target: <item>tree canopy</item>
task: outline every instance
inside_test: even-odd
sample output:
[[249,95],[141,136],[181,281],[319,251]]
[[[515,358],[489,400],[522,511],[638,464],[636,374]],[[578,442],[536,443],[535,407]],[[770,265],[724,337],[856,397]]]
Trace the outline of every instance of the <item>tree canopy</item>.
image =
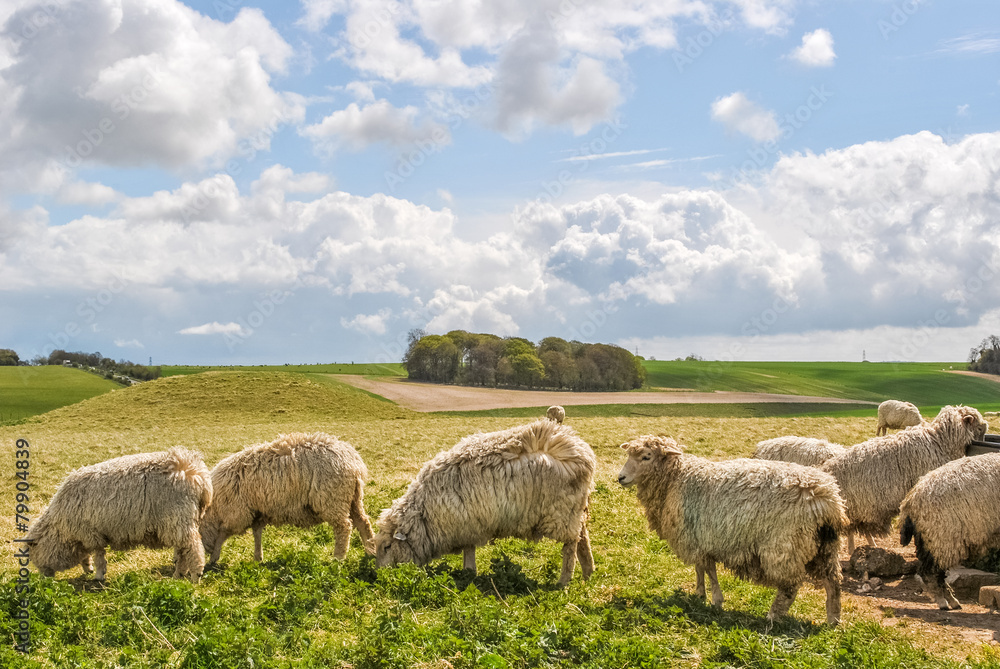
[[983,340],[978,346],[971,349],[969,359],[969,370],[977,372],[995,374],[1000,374],[1000,337],[994,335],[990,335]]
[[410,343],[402,361],[410,378],[435,382],[485,386],[541,387],[576,390],[626,390],[640,388],[645,381],[646,374],[639,358],[623,348],[608,344],[595,344],[564,340],[558,337],[546,337],[537,345],[526,339],[518,337],[501,338],[495,335],[456,330],[443,335],[430,335],[415,329],[409,336]]

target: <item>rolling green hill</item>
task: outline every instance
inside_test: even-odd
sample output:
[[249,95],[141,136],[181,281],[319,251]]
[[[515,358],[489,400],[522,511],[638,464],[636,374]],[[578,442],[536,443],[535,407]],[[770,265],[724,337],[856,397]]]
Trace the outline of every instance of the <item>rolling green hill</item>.
[[29,367],[22,366],[12,367],[0,367],[0,424],[11,423],[121,388],[118,384],[82,370],[57,366]]
[[729,362],[707,361],[646,361],[647,383],[652,388],[685,388],[706,391],[736,391],[810,395],[874,401],[898,399],[912,402],[921,407],[937,407],[947,404],[966,404],[992,410],[1000,407],[1000,382],[951,373],[952,368],[965,370],[965,365],[958,363],[856,363],[814,362]]
[[378,364],[374,363],[331,363],[329,364],[301,365],[262,365],[240,366],[211,366],[167,365],[161,366],[161,372],[163,377],[195,374],[208,371],[248,371],[297,372],[328,374],[355,374],[369,376],[405,376],[406,372],[401,363]]

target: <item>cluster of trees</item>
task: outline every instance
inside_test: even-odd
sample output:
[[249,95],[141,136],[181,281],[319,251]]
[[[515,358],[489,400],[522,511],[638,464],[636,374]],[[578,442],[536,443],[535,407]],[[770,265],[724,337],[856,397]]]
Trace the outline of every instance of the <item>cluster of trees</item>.
[[159,378],[161,374],[161,367],[150,367],[124,360],[115,361],[109,358],[104,357],[99,353],[72,352],[56,349],[47,357],[39,356],[32,360],[33,364],[46,365],[61,365],[68,360],[72,365],[83,368],[92,368],[107,378],[112,378],[117,375],[145,381]]
[[20,364],[20,360],[18,354],[11,349],[0,349],[0,366],[16,366]]
[[1000,337],[994,335],[990,335],[983,340],[978,346],[971,349],[969,359],[969,369],[972,371],[994,374],[1000,374]]
[[410,378],[435,382],[485,386],[545,387],[578,390],[627,390],[641,387],[647,375],[640,359],[622,347],[606,344],[592,344],[552,337],[545,338],[537,345],[524,338],[472,333],[457,329],[444,335],[429,335],[420,329],[409,334],[409,345],[402,361]]

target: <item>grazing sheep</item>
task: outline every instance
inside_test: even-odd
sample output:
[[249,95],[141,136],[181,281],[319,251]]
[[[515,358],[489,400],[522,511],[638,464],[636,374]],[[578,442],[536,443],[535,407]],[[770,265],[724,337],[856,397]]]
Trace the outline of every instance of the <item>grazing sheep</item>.
[[368,476],[367,467],[355,449],[349,444],[326,433],[280,435],[272,442],[250,446],[219,461],[212,472],[215,500],[204,517],[201,527],[204,549],[211,554],[209,567],[218,561],[222,546],[228,538],[252,528],[255,544],[255,561],[262,561],[262,531],[265,526],[286,524],[307,528],[326,521],[333,528],[336,536],[334,554],[335,559],[343,559],[348,551],[353,523],[358,530],[367,552],[373,552],[371,526],[363,507],[364,483]]
[[841,567],[838,558],[839,533],[847,523],[844,506],[834,478],[813,468],[791,463],[746,459],[715,462],[682,453],[682,448],[670,437],[644,435],[622,445],[629,457],[617,478],[621,486],[635,485],[650,528],[670,544],[679,559],[696,567],[697,595],[705,597],[704,575],[708,574],[711,584],[713,605],[720,608],[724,599],[715,573],[718,561],[742,578],[778,590],[767,617],[771,621],[786,614],[807,576],[822,582],[826,591],[826,614],[828,624],[839,623]]
[[818,466],[830,459],[845,452],[846,448],[842,445],[830,442],[824,439],[793,436],[784,436],[758,442],[752,457],[758,459],[777,461],[791,462],[808,466]]
[[532,423],[497,432],[472,434],[426,463],[403,495],[379,516],[376,540],[376,566],[383,567],[405,562],[422,565],[445,554],[462,550],[464,568],[475,570],[475,549],[494,538],[513,537],[534,541],[547,537],[563,543],[560,586],[569,583],[578,556],[585,580],[594,571],[586,524],[596,462],[592,449],[571,428],[546,418]]
[[967,559],[978,557],[989,549],[1000,546],[1000,506],[997,502],[997,492],[1000,488],[1000,453],[956,459],[924,475],[903,500],[900,510],[900,543],[905,546],[914,538],[919,563],[918,572],[928,592],[935,600],[940,609],[961,609],[960,605],[945,580],[945,572]]
[[908,492],[924,474],[950,461],[964,456],[966,448],[972,440],[982,438],[987,429],[987,424],[975,408],[963,406],[945,406],[934,420],[890,435],[872,438],[851,448],[823,464],[820,469],[834,475],[846,504],[850,525],[847,530],[882,536],[888,534],[893,517],[899,512],[899,506]]
[[565,416],[565,409],[561,406],[555,405],[548,408],[546,415],[547,418],[561,424],[564,422]]
[[152,548],[174,547],[175,578],[186,577],[196,584],[203,572],[204,562],[198,523],[213,498],[213,490],[209,472],[198,453],[180,447],[168,451],[123,456],[78,469],[70,473],[59,487],[47,508],[32,526],[27,537],[31,558],[45,577],[78,564],[88,573],[93,569],[97,580],[105,580],[107,567],[105,546],[115,550],[125,550],[141,546]]
[[889,428],[896,429],[920,425],[923,420],[917,407],[909,402],[894,400],[886,400],[879,405],[877,413],[877,436],[886,435]]

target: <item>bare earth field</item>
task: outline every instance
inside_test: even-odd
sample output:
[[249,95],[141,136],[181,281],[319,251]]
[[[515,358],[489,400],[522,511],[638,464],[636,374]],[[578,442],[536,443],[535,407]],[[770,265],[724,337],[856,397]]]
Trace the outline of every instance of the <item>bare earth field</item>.
[[863,403],[857,400],[795,395],[723,391],[709,392],[688,391],[684,390],[655,392],[587,392],[514,390],[446,385],[412,381],[396,378],[390,380],[366,378],[358,375],[337,375],[338,380],[389,399],[406,408],[422,412],[445,411],[470,411],[552,405],[636,404],[747,403],[832,403],[856,404]]

